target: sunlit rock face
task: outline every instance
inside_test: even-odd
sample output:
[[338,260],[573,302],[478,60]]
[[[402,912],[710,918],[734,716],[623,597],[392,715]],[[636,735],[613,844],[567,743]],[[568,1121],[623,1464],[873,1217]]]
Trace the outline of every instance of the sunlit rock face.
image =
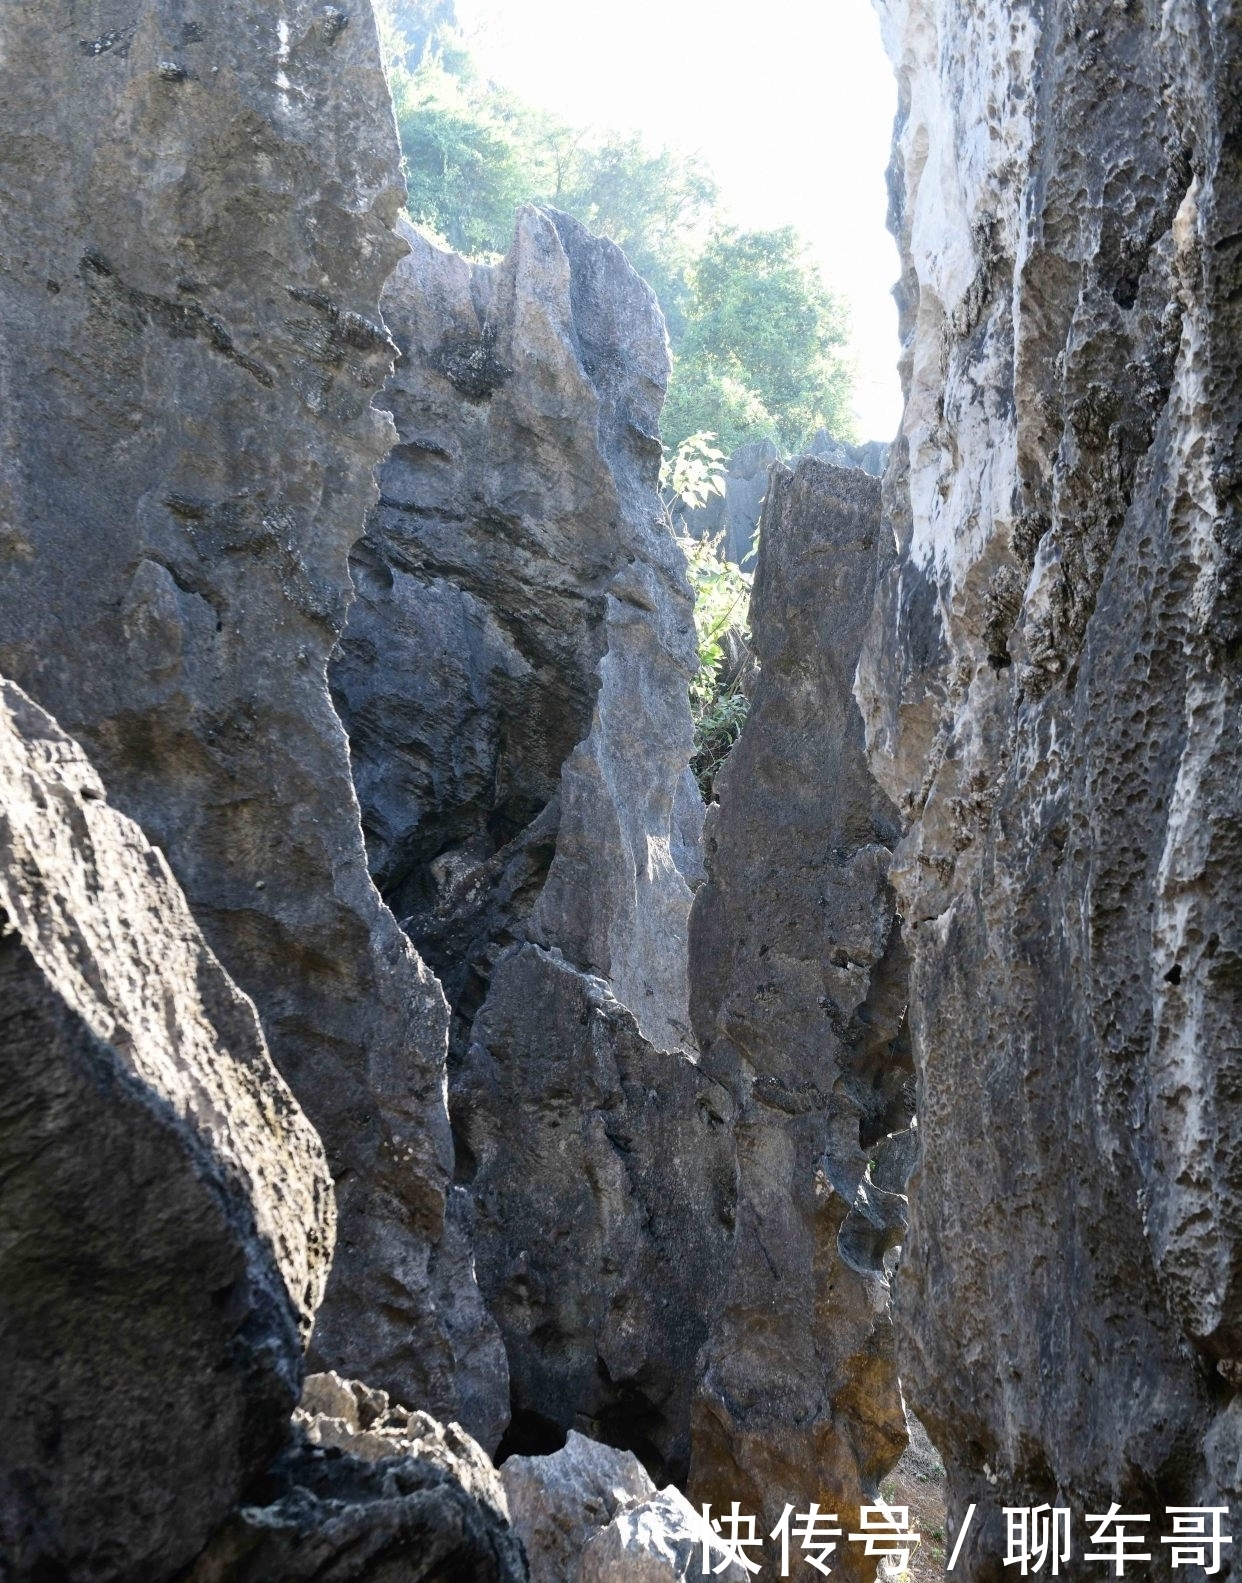
[[[874,599],[880,515],[879,480],[809,456],[771,473],[749,620],[760,671],[745,729],[716,782],[706,833],[707,882],[697,894],[691,925],[692,1012],[705,1067],[735,1102],[739,1176],[737,1226],[725,1296],[702,1356],[692,1433],[691,1495],[724,1511],[737,1499],[771,1532],[788,1503],[804,1513],[814,1501],[856,1531],[859,1505],[872,1499],[907,1440],[894,1353],[889,1277],[905,1223],[904,1186],[912,1151],[913,1072],[905,1030],[906,961],[888,871],[900,827],[895,808],[867,765],[862,717],[850,689]],[[861,1546],[842,1545],[832,1570],[853,1580],[874,1575]]]
[[160,1580],[191,1560],[254,1474],[279,1450],[302,1380],[302,1350],[327,1278],[334,1227],[332,1186],[321,1144],[269,1059],[253,1006],[228,978],[202,937],[160,851],[107,802],[103,785],[79,746],[16,686],[0,680],[0,1346],[13,1413],[0,1449],[0,1566],[6,1579]]
[[341,1238],[313,1343],[318,1357],[452,1417],[466,1412],[458,1390],[458,1318],[470,1294],[469,1266],[453,1264],[451,1327],[437,1268],[452,1145],[443,1095],[447,1015],[440,991],[369,881],[345,739],[324,676],[350,597],[347,557],[374,496],[372,469],[391,444],[391,421],[372,407],[394,352],[379,317],[379,289],[405,248],[392,229],[403,198],[397,139],[370,4],[228,0],[191,10],[171,0],[89,5],[7,4],[0,15],[0,383],[0,665],[84,744],[116,803],[163,849],[213,949],[258,1006],[273,1057],[324,1139],[337,1186]]
[[[881,0],[879,11],[902,91],[891,189],[902,256],[905,421],[886,485],[885,575],[856,682],[873,766],[909,828],[893,868],[913,961],[911,1013],[923,1146],[897,1300],[903,1382],[947,1461],[956,1524],[967,1501],[982,1503],[965,1551],[967,1576],[996,1577],[1005,1546],[999,1506],[1051,1502],[1089,1511],[1227,1503],[1238,1517],[1242,1366],[1239,856],[1239,424],[1242,407],[1238,72],[1242,22],[1231,5],[975,6]],[[1149,1576],[1164,1577],[1170,1552],[1156,1543]]]
[[509,255],[495,267],[474,265],[407,230],[410,251],[386,291],[383,310],[402,353],[387,396],[399,438],[380,474],[381,498],[352,560],[359,596],[331,675],[347,729],[372,872],[382,892],[444,983],[453,1013],[449,1086],[458,1160],[453,1222],[473,1250],[481,1290],[504,1338],[511,1381],[495,1376],[495,1416],[514,1415],[506,1450],[543,1451],[574,1427],[639,1451],[655,1471],[685,1477],[696,1355],[724,1275],[734,1182],[729,1096],[695,1065],[689,1015],[688,918],[701,871],[702,802],[689,768],[693,737],[687,686],[698,657],[684,561],[658,502],[659,414],[670,362],[657,300],[616,249],[561,213],[524,208]]

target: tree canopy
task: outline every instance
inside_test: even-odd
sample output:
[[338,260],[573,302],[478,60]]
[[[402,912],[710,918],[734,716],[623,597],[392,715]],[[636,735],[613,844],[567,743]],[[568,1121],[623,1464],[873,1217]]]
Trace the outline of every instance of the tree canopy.
[[842,439],[853,439],[852,372],[844,354],[848,333],[845,306],[826,287],[794,228],[742,232],[722,216],[716,183],[701,159],[666,148],[653,150],[636,134],[588,132],[535,109],[480,76],[453,25],[449,0],[393,0],[386,26],[389,61],[408,181],[410,216],[461,252],[478,259],[500,256],[511,243],[515,206],[527,201],[555,205],[616,242],[657,293],[668,327],[675,367],[663,424],[665,443],[674,448],[691,435],[711,431],[726,449],[769,436],[788,452],[802,448],[821,425]]

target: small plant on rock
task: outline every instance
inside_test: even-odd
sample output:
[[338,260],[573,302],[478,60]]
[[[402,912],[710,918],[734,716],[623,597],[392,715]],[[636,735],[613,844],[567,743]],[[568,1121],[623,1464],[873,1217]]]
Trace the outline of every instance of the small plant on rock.
[[699,666],[690,686],[690,699],[695,728],[695,755],[691,763],[705,799],[710,802],[715,775],[740,735],[750,705],[743,686],[750,659],[747,619],[753,574],[725,558],[723,534],[698,539],[686,531],[682,511],[700,509],[712,495],[725,494],[725,456],[714,444],[714,435],[706,432],[691,436],[665,458],[661,476],[661,495],[668,522],[683,550],[694,599]]

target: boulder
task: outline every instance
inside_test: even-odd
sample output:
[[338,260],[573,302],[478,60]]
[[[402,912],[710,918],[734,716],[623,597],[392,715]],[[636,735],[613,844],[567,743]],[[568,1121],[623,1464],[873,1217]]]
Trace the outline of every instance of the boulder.
[[500,1470],[514,1529],[523,1545],[530,1566],[532,1583],[576,1583],[588,1541],[608,1527],[619,1513],[638,1507],[656,1494],[656,1486],[633,1453],[615,1449],[570,1430],[564,1448],[553,1454],[538,1456],[515,1455],[507,1459]]
[[396,132],[370,2],[226,0],[190,11],[177,0],[102,1],[86,6],[5,5],[0,13],[0,139],[6,151],[0,226],[0,356],[0,666],[82,742],[120,808],[164,851],[214,951],[258,1007],[273,1058],[324,1139],[337,1187],[342,1236],[313,1342],[316,1356],[448,1416],[495,1423],[473,1406],[503,1364],[460,1257],[441,1258],[452,1152],[443,1092],[447,1016],[441,991],[371,887],[343,732],[324,675],[351,597],[347,559],[374,495],[373,469],[392,443],[391,421],[373,407],[394,351],[379,314],[380,288],[405,247],[393,228],[404,197]]
[[181,1583],[366,1583],[528,1583],[528,1571],[520,1545],[498,1511],[470,1493],[468,1483],[439,1461],[398,1452],[377,1459],[311,1443],[300,1434],[251,1493],[251,1500],[230,1518]]
[[678,1583],[682,1579],[703,1576],[704,1540],[709,1569],[728,1583],[743,1583],[748,1574],[735,1562],[723,1566],[725,1549],[675,1486],[659,1491],[636,1457],[570,1431],[564,1448],[553,1455],[509,1457],[501,1471],[515,1530],[521,1539],[530,1565],[531,1583]]
[[[951,1537],[971,1501],[979,1506],[958,1567],[967,1578],[994,1577],[1005,1540],[1001,1506],[1069,1505],[1075,1514],[1224,1505],[1226,1533],[1242,1529],[1238,1425],[1242,1418],[1242,1051],[1238,681],[1242,282],[1237,92],[1242,37],[1236,8],[1188,3],[1101,8],[1086,29],[1074,7],[946,7],[918,0],[887,0],[879,7],[905,96],[893,161],[895,228],[903,251],[904,423],[887,479],[880,595],[857,677],[872,764],[908,826],[891,871],[906,926],[922,1146],[896,1300],[904,1385],[948,1468]],[[1168,1547],[1154,1543],[1147,1577],[1172,1577]]]
[[279,1450],[301,1382],[302,1350],[326,1280],[334,1233],[332,1184],[320,1142],[269,1059],[253,1005],[232,983],[205,942],[160,851],[106,801],[103,784],[76,743],[12,683],[0,682],[0,1258],[0,1346],[12,1409],[0,1451],[0,1573],[15,1583],[50,1577],[103,1583],[160,1583],[196,1554],[252,1476]]
[[[749,618],[759,675],[741,738],[716,778],[706,834],[708,881],[697,893],[691,921],[692,1015],[703,1052],[701,1069],[729,1089],[735,1108],[739,1179],[736,1234],[722,1308],[711,1324],[694,1403],[690,1494],[720,1511],[736,1500],[770,1534],[788,1501],[804,1512],[813,1501],[851,1523],[906,1445],[889,1303],[891,1270],[905,1229],[905,1179],[912,1162],[913,1075],[906,1030],[906,957],[888,876],[899,817],[866,761],[863,721],[850,689],[873,603],[880,522],[880,483],[865,473],[810,457],[772,471]],[[852,1546],[834,1558],[834,1571],[847,1578],[870,1576],[873,1566]]]
[[333,1372],[307,1377],[293,1424],[309,1445],[333,1448],[376,1463],[387,1457],[407,1457],[433,1464],[448,1473],[474,1498],[507,1523],[510,1514],[500,1474],[479,1444],[456,1424],[440,1424],[427,1413],[391,1403],[387,1393],[359,1382],[345,1381]]

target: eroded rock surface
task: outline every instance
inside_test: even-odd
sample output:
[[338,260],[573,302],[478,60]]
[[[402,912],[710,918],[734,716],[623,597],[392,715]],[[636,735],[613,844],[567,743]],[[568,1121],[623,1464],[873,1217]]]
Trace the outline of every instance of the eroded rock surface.
[[[867,767],[862,719],[850,689],[873,601],[880,516],[880,482],[864,473],[808,458],[773,472],[763,520],[750,620],[760,673],[743,735],[719,775],[707,826],[708,881],[696,897],[691,929],[692,1009],[704,1065],[734,1096],[740,1185],[736,1236],[724,1306],[705,1349],[693,1423],[691,1495],[725,1512],[736,1499],[771,1532],[788,1501],[804,1512],[813,1500],[850,1524],[900,1454],[906,1439],[888,1304],[892,1251],[905,1232],[904,1184],[912,1156],[913,1073],[904,1029],[906,961],[887,873],[899,828],[896,810]],[[833,1559],[842,1576],[864,1577],[858,1546]]]
[[576,1583],[583,1552],[590,1538],[607,1527],[620,1512],[639,1506],[656,1493],[656,1486],[633,1453],[608,1447],[571,1429],[564,1447],[554,1454],[539,1456],[514,1455],[504,1462],[501,1473],[513,1526],[522,1542],[531,1568],[532,1583]]
[[[969,1578],[999,1577],[1005,1534],[997,1506],[1052,1502],[1088,1512],[1226,1504],[1239,1531],[1242,1357],[1242,1162],[1238,743],[1240,330],[1239,17],[1233,5],[1138,4],[1085,14],[1072,5],[962,8],[887,0],[879,7],[903,87],[895,166],[907,395],[901,449],[885,490],[893,545],[858,682],[873,765],[910,826],[893,871],[913,958],[911,1013],[924,1156],[911,1188],[911,1232],[897,1290],[904,1381],[948,1466],[953,1526],[969,1500],[982,1503],[962,1564]],[[1157,1543],[1147,1575],[1166,1577],[1170,1554]]]
[[86,6],[5,5],[0,20],[0,386],[0,664],[86,746],[116,801],[165,852],[214,950],[258,1006],[273,1057],[324,1138],[337,1186],[342,1234],[314,1341],[318,1356],[451,1417],[472,1417],[470,1274],[455,1263],[447,1303],[437,1265],[452,1144],[443,1099],[444,997],[369,883],[344,734],[331,705],[324,672],[350,597],[347,558],[373,496],[372,467],[390,447],[391,423],[371,406],[391,366],[392,348],[379,316],[379,289],[405,248],[392,229],[403,198],[397,141],[369,3],[223,1],[192,14],[173,0]]
[[530,1563],[531,1583],[679,1583],[679,1579],[704,1576],[705,1552],[708,1572],[730,1583],[740,1583],[748,1574],[735,1562],[726,1562],[725,1550],[683,1495],[672,1485],[660,1492],[633,1453],[613,1449],[571,1431],[562,1450],[552,1455],[509,1458],[501,1471],[514,1525]]
[[659,412],[669,368],[664,328],[654,296],[615,249],[566,216],[528,207],[520,212],[512,251],[499,267],[474,266],[407,229],[410,254],[394,274],[383,303],[402,356],[388,394],[400,440],[381,472],[381,499],[353,561],[359,594],[332,678],[347,729],[375,881],[442,978],[459,1020],[454,1046],[463,1049],[496,955],[513,940],[533,939],[610,982],[650,1040],[671,1050],[689,1039],[685,937],[703,815],[688,765],[692,732],[686,689],[695,656],[692,612],[682,557],[661,518],[656,494]]
[[685,1471],[692,1378],[731,1228],[732,1169],[728,1097],[694,1066],[688,1007],[688,915],[701,867],[702,804],[689,768],[693,734],[686,687],[697,657],[684,563],[658,503],[658,420],[669,364],[657,301],[615,248],[563,215],[530,207],[519,213],[513,249],[498,267],[473,266],[415,234],[383,302],[402,355],[388,395],[400,440],[381,472],[381,499],[352,561],[360,593],[333,671],[334,693],[346,722],[374,877],[419,947],[442,975],[455,1016],[449,1081],[458,1152],[453,1214],[507,1346],[515,1424],[505,1449],[541,1449],[574,1426],[641,1449],[655,1468]]
[[520,1542],[509,1526],[501,1480],[480,1447],[454,1425],[441,1425],[423,1413],[389,1405],[384,1392],[328,1374],[312,1377],[295,1420],[293,1439],[187,1573],[182,1583],[393,1583],[528,1583],[528,1570]]
[[480,1288],[504,1335],[512,1374],[513,1449],[526,1449],[547,1434],[576,1427],[638,1452],[658,1476],[684,1480],[689,1458],[689,1416],[700,1349],[722,1290],[734,1226],[735,1165],[731,1095],[682,1054],[653,1049],[606,984],[530,943],[501,960],[454,1092],[455,1122],[460,1127],[460,1165],[477,1208],[474,1242]]
[[105,800],[103,785],[79,747],[15,685],[0,681],[0,1228],[0,1348],[10,1412],[0,1451],[0,1573],[7,1579],[160,1580],[194,1556],[251,1478],[279,1448],[301,1383],[303,1346],[327,1277],[334,1230],[332,1188],[321,1144],[268,1057],[253,1005],[237,990],[207,946],[161,853]]

